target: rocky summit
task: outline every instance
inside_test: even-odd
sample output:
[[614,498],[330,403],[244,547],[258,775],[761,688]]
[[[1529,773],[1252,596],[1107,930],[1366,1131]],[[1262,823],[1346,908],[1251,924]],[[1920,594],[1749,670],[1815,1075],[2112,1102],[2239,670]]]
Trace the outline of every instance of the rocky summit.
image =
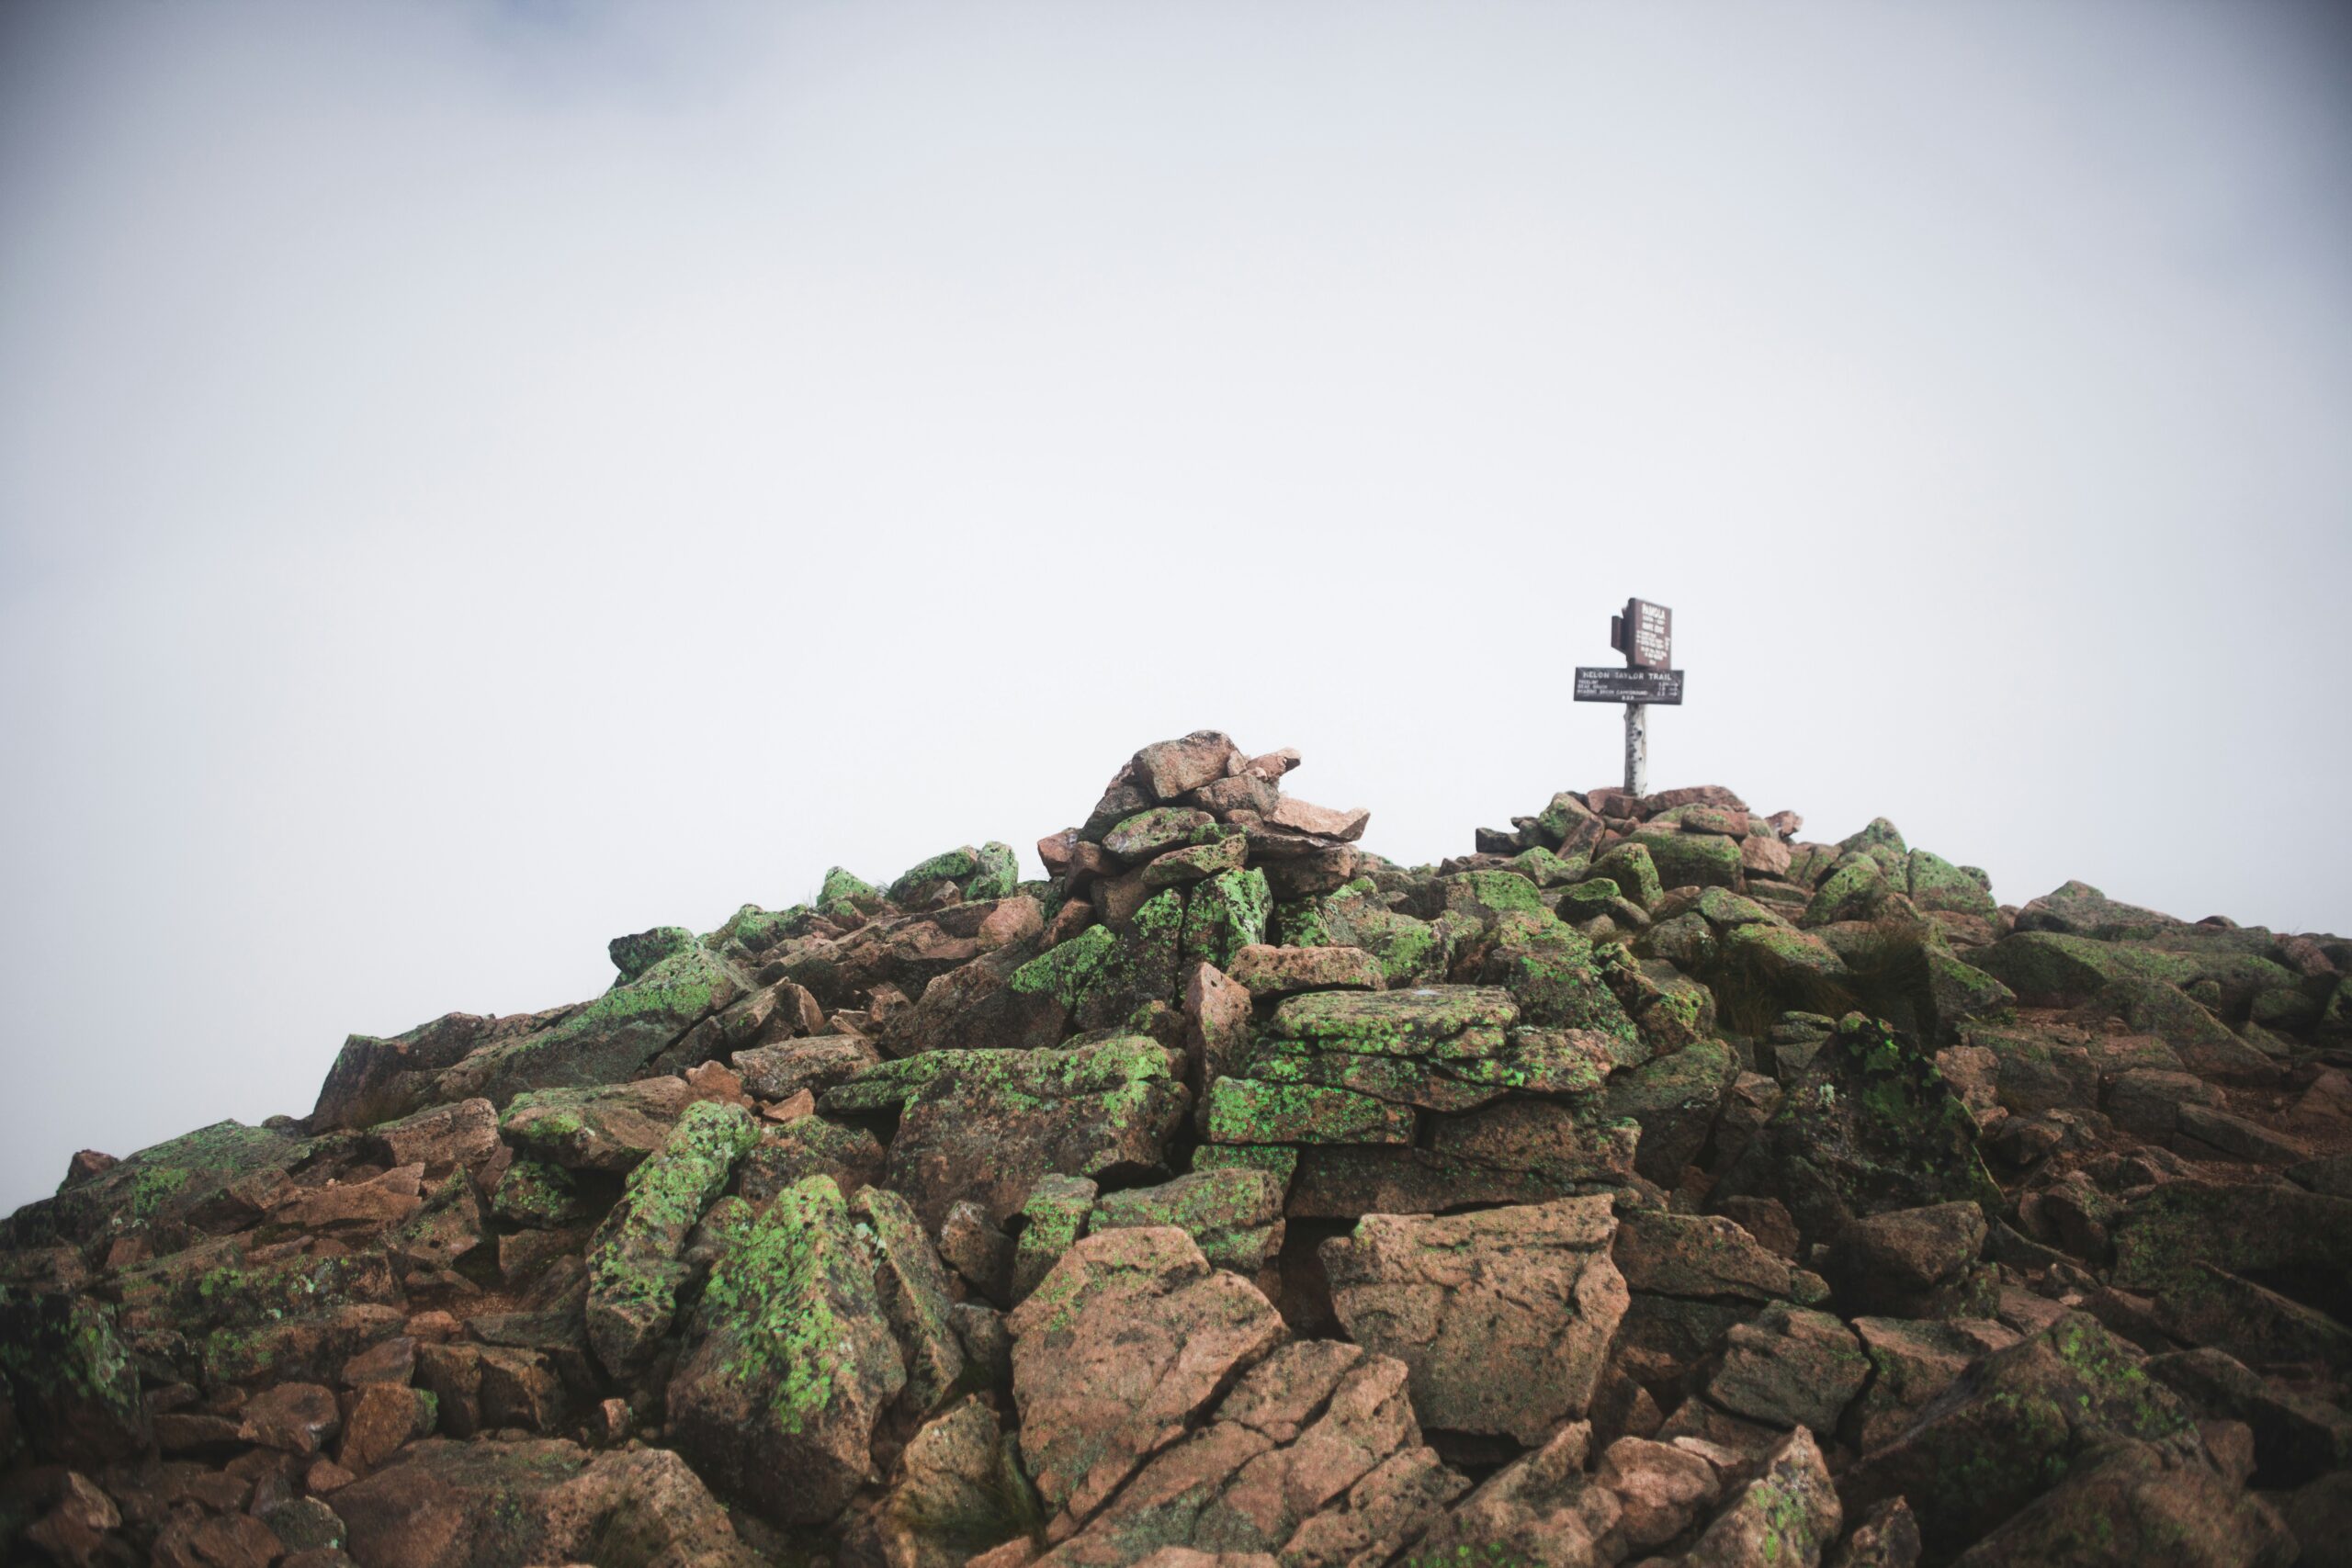
[[1883,819],[1832,844],[1720,787],[1558,794],[1439,866],[1401,867],[1362,847],[1368,813],[1310,805],[1286,789],[1298,761],[1202,731],[1136,751],[1079,823],[1041,840],[1042,882],[1002,843],[947,849],[884,884],[833,870],[809,903],[616,938],[604,995],[524,1017],[442,1016],[399,1037],[348,1039],[308,1116],[208,1127],[125,1157],[77,1155],[57,1192],[0,1224],[0,1544],[9,1563],[503,1568],[507,1565],[1085,1568],[2026,1564],[2274,1565],[2352,1562],[2352,942],[2155,914],[2074,882],[2018,907]]

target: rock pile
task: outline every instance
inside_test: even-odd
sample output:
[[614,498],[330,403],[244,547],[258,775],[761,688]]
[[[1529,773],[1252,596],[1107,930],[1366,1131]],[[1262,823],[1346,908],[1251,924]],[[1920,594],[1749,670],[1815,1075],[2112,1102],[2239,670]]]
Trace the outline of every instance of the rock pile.
[[207,1128],[122,1159],[78,1155],[57,1194],[0,1223],[0,1548],[9,1562],[205,1565],[834,1563],[850,1568],[1415,1564],[1690,1565],[2335,1562],[2352,1528],[2352,942],[2161,916],[2075,883],[2017,908],[1882,820],[1833,845],[1720,789],[1564,793],[1438,867],[1401,867],[1360,847],[1368,818],[1285,795],[1295,752],[1253,756],[1204,731],[1137,751],[1081,822],[1038,843],[1047,879],[1023,882],[1006,845],[949,849],[882,886],[836,869],[808,903],[615,940],[613,988],[592,1001],[511,1019],[450,1014],[396,1038],[348,1040],[308,1117]]

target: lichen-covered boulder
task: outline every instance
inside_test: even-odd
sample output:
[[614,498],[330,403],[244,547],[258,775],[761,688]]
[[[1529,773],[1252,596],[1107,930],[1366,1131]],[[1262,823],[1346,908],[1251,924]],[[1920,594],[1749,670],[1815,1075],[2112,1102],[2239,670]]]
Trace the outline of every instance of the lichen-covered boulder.
[[55,1462],[92,1467],[135,1457],[153,1442],[153,1429],[136,1367],[106,1310],[86,1297],[0,1285],[0,1391],[12,1395],[16,1423],[36,1455]]
[[1189,1106],[1169,1051],[1147,1036],[1121,1036],[1068,1049],[1017,1051],[988,1049],[938,1052],[879,1065],[827,1092],[820,1105],[828,1113],[854,1114],[897,1109],[901,1116],[888,1152],[887,1185],[906,1196],[928,1229],[934,1229],[959,1198],[978,1201],[1000,1222],[1017,1213],[1037,1178],[1049,1173],[1093,1178],[1113,1171],[1147,1172],[1165,1168],[1165,1147]]
[[1719,1179],[1714,1197],[1770,1196],[1784,1202],[1807,1241],[1834,1240],[1859,1216],[1964,1200],[1998,1206],[2003,1201],[1975,1151],[1975,1120],[1948,1088],[1928,1052],[1883,1024],[1856,1014],[1846,1018],[1789,1089],[1780,1108]]
[[1641,1141],[1634,1154],[1634,1168],[1651,1180],[1669,1187],[1679,1180],[1683,1168],[1699,1155],[1739,1071],[1737,1057],[1721,1041],[1701,1040],[1612,1077],[1606,1088],[1609,1114],[1632,1120],[1641,1127]]
[[1107,1230],[1077,1242],[1012,1317],[1014,1397],[1022,1415],[1021,1449],[1044,1502],[1079,1523],[1090,1517],[1151,1456],[1179,1439],[1234,1376],[1288,1337],[1282,1320],[1261,1294],[1230,1272],[1212,1269],[1188,1235],[1173,1227]]
[[224,1121],[140,1151],[0,1221],[0,1245],[17,1247],[136,1241],[155,1256],[176,1251],[208,1236],[227,1234],[255,1223],[269,1205],[289,1194],[286,1172],[310,1151],[308,1141],[274,1127]]
[[747,977],[724,958],[696,943],[674,952],[545,1029],[483,1046],[439,1076],[434,1098],[446,1101],[483,1096],[503,1107],[526,1089],[610,1084],[630,1080],[703,1020],[724,1010],[751,988]]
[[607,1371],[622,1377],[638,1370],[655,1341],[669,1331],[675,1315],[678,1290],[690,1272],[679,1259],[689,1235],[729,1179],[734,1165],[759,1139],[757,1123],[739,1106],[702,1100],[686,1109],[659,1151],[632,1171],[622,1199],[601,1224],[588,1248],[589,1287],[585,1314],[587,1341]]
[[1352,1339],[1410,1367],[1415,1410],[1433,1428],[1510,1436],[1532,1445],[1560,1421],[1582,1416],[1592,1399],[1629,1296],[1609,1254],[1616,1225],[1609,1198],[1597,1196],[1446,1216],[1366,1215],[1351,1236],[1331,1238],[1321,1249],[1336,1314]]
[[817,1175],[782,1191],[758,1221],[715,1265],[695,1314],[689,1350],[667,1391],[672,1440],[707,1480],[755,1510],[785,1524],[820,1524],[835,1516],[867,1478],[874,1429],[906,1383],[905,1369],[884,1316],[867,1255],[835,1184]]
[[1973,1365],[1894,1441],[1869,1455],[1845,1478],[1845,1502],[1856,1507],[1898,1494],[1909,1500],[1932,1553],[1947,1557],[1971,1545],[2061,1480],[2081,1455],[2118,1439],[2162,1444],[2185,1454],[2197,1450],[2195,1427],[2180,1399],[2145,1372],[2134,1352],[2088,1316],[2070,1313],[2041,1331]]

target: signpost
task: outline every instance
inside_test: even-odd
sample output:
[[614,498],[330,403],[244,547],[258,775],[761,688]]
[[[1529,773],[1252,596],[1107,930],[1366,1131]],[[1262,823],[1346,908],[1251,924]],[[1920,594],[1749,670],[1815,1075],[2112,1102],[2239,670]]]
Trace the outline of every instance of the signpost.
[[1574,700],[1620,702],[1625,705],[1625,790],[1637,797],[1646,793],[1646,707],[1654,704],[1679,705],[1683,697],[1683,672],[1671,668],[1672,612],[1667,607],[1630,598],[1623,614],[1611,617],[1611,643],[1626,657],[1624,670],[1579,666],[1575,670]]

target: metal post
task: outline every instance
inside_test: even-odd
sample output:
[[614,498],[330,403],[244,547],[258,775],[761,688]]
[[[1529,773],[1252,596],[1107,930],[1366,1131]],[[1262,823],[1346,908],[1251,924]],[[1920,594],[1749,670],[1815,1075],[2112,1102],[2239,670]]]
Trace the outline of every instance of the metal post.
[[1638,798],[1646,794],[1646,704],[1626,704],[1625,709],[1624,787],[1627,793]]

